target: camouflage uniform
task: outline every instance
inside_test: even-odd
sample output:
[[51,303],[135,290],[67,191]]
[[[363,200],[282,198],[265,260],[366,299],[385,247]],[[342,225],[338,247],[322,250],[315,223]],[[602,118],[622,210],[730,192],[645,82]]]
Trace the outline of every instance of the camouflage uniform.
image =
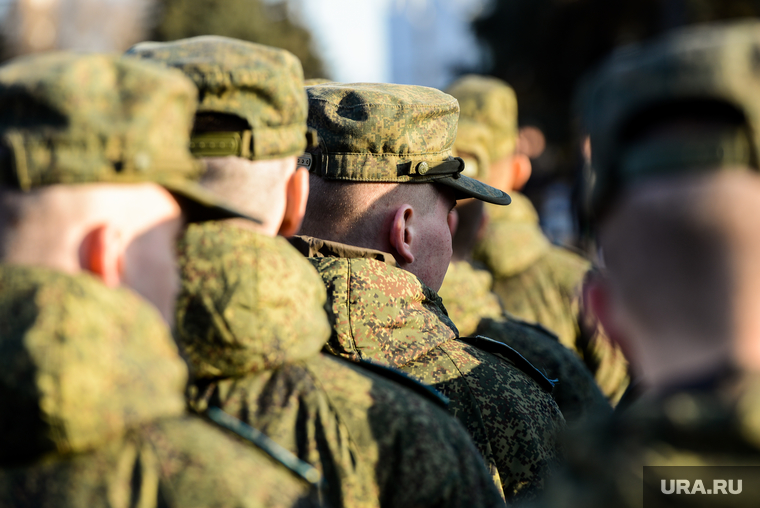
[[[509,347],[482,337],[459,341],[457,330],[449,319],[438,295],[412,274],[397,267],[391,255],[313,239],[301,239],[301,251],[310,257],[328,289],[328,303],[333,322],[333,333],[326,347],[331,353],[354,360],[368,360],[398,368],[443,392],[451,401],[449,410],[465,424],[509,502],[527,499],[540,490],[558,456],[555,439],[565,420],[549,394],[551,383]],[[509,197],[500,191],[461,174],[465,164],[450,155],[455,134],[458,109],[456,100],[440,91],[422,87],[381,84],[327,84],[307,87],[309,99],[309,126],[319,131],[320,147],[311,151],[312,161],[310,171],[324,179],[357,182],[437,183],[452,188],[457,198],[474,197],[497,204],[509,204]]]
[[[317,506],[308,485],[261,451],[239,446],[239,440],[186,413],[183,392],[188,372],[158,311],[126,289],[108,289],[102,282],[86,274],[73,276],[45,268],[0,265],[0,396],[5,407],[0,416],[0,506],[231,506]],[[146,64],[100,55],[77,55],[60,53],[19,59],[0,69],[0,135],[5,143],[0,165],[0,182],[4,189],[24,192],[55,184],[156,182],[182,197],[185,211],[217,218],[241,216],[223,208],[193,181],[200,169],[187,150],[196,91],[183,75]]]
[[[325,311],[326,291],[310,264],[282,238],[274,238],[227,223],[217,222],[190,227],[180,243],[182,289],[177,306],[178,340],[194,376],[187,396],[191,407],[199,413],[214,405],[263,431],[267,436],[319,470],[327,481],[327,498],[335,507],[410,506],[499,506],[504,503],[475,447],[459,422],[447,414],[441,396],[401,374],[358,366],[319,352],[332,331]],[[234,114],[249,121],[252,149],[246,151],[197,150],[210,139],[197,132],[193,137],[197,153],[205,155],[233,155],[259,160],[303,153],[306,128],[306,100],[299,61],[285,51],[218,37],[202,37],[164,44],[152,43],[137,45],[130,53],[178,67],[195,80],[203,95],[199,111]],[[219,76],[232,76],[220,94],[211,82]]]
[[[541,324],[558,335],[561,343],[577,353],[591,370],[604,394],[615,404],[629,384],[627,363],[620,349],[614,346],[595,323],[588,323],[581,308],[581,291],[583,280],[591,265],[587,260],[567,249],[552,245],[540,229],[537,211],[523,194],[512,191],[513,204],[508,207],[486,206],[489,221],[482,239],[475,247],[474,258],[483,263],[493,276],[493,290],[499,297],[505,310],[520,319]],[[470,176],[483,180],[488,178],[490,164],[515,153],[517,137],[517,100],[513,90],[505,83],[495,78],[471,75],[458,79],[447,91],[461,102],[461,121],[454,149],[474,156],[475,167]]]
[[[746,167],[757,170],[758,134],[760,103],[757,99],[756,49],[760,43],[758,22],[750,21],[689,27],[676,31],[646,45],[621,49],[599,70],[586,93],[586,117],[594,149],[595,182],[589,192],[591,212],[602,217],[623,191],[650,180],[681,176],[698,178],[711,171],[733,171]],[[567,436],[568,463],[537,506],[572,507],[642,506],[644,484],[642,466],[760,465],[759,399],[760,383],[756,373],[742,372],[735,366],[716,363],[685,385],[665,387],[651,400],[641,400],[612,419],[599,422],[592,432]],[[659,112],[675,105],[687,104],[692,114],[708,107],[706,118],[720,102],[742,112],[748,135],[677,138],[677,142],[656,136],[626,145],[620,133],[640,112],[656,108]],[[718,506],[721,501],[709,503],[711,496],[687,496],[687,506]],[[682,502],[672,497],[670,506],[680,506]],[[729,499],[725,505],[744,506],[743,500],[733,504]]]
[[316,499],[309,501],[307,485],[261,452],[241,445],[200,418],[186,415],[183,392],[188,373],[158,312],[126,290],[111,290],[89,275],[71,276],[40,268],[0,266],[0,393],[5,407],[0,420],[0,505],[39,507],[122,506],[316,506]]
[[396,267],[392,255],[301,237],[293,240],[319,271],[327,288],[334,331],[325,348],[331,353],[355,361],[368,361],[394,367],[434,387],[450,399],[449,410],[465,424],[509,502],[527,499],[540,490],[551,468],[559,460],[554,440],[565,421],[550,396],[551,384],[530,366],[513,363],[513,351],[493,343],[493,353],[486,352],[481,343],[489,339],[458,340],[456,329],[447,316],[439,297],[415,276]]
[[488,271],[480,269],[465,261],[450,263],[443,285],[438,293],[446,307],[448,314],[463,336],[482,335],[505,343],[515,349],[548,377],[556,380],[552,395],[569,424],[599,412],[604,413],[609,412],[611,408],[589,371],[573,353],[559,343],[557,337],[540,326],[521,321],[503,312],[497,296],[490,290],[492,279]]

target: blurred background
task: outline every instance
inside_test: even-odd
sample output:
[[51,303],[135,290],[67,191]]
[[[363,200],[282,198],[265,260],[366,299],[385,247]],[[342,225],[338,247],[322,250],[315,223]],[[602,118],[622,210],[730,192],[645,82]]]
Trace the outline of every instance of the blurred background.
[[521,126],[529,126],[534,172],[525,192],[538,208],[544,230],[553,241],[567,245],[578,244],[579,226],[574,212],[576,189],[583,174],[583,137],[573,103],[577,83],[614,47],[646,39],[673,28],[692,23],[760,15],[760,0],[0,0],[0,53],[3,59],[34,52],[56,49],[121,52],[140,40],[170,40],[204,34],[224,35],[284,48],[300,57],[307,78],[326,78],[343,82],[391,82],[445,88],[457,75],[472,72],[494,75],[512,84],[518,95]]

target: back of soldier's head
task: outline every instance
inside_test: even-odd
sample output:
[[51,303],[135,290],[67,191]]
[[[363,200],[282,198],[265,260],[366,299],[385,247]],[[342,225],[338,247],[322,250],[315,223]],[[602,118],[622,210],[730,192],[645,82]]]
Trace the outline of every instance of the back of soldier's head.
[[[459,109],[456,99],[438,90],[419,86],[363,83],[353,84],[328,83],[307,88],[309,103],[309,125],[318,132],[319,146],[309,151],[309,168],[314,184],[302,230],[303,234],[391,252],[405,268],[423,278],[414,267],[430,257],[449,252],[443,266],[435,268],[442,281],[451,252],[451,234],[435,234],[431,228],[451,229],[450,210],[456,200],[470,197],[505,205],[511,201],[506,193],[463,175],[464,162],[451,154],[456,132]],[[428,224],[421,223],[416,237],[421,240],[416,245],[427,250],[427,255],[410,249],[408,257],[390,248],[400,245],[392,231],[405,230],[415,219],[430,220]],[[426,282],[433,288],[440,285],[437,274]]]
[[604,258],[620,297],[648,334],[673,337],[690,335],[695,343],[730,336],[735,327],[740,297],[759,299],[744,291],[745,283],[756,275],[748,254],[760,247],[748,234],[755,217],[742,216],[741,209],[752,215],[760,198],[757,170],[760,117],[760,102],[755,97],[759,77],[755,74],[760,27],[755,21],[731,24],[691,27],[671,34],[649,44],[621,50],[606,63],[586,92],[586,118],[591,138],[595,179],[590,206],[598,224]]
[[191,145],[194,155],[205,159],[209,167],[203,178],[204,185],[230,202],[269,222],[282,221],[285,193],[283,189],[296,166],[296,156],[301,155],[312,136],[306,128],[307,105],[301,64],[295,56],[285,50],[223,37],[204,36],[163,43],[150,42],[138,44],[128,51],[126,55],[146,59],[180,70],[193,80],[200,92]]
[[[123,237],[118,241],[107,240],[113,259],[138,259],[128,253],[144,247],[147,256],[155,253],[145,235],[166,220],[179,221],[179,204],[190,220],[243,216],[226,208],[196,183],[202,168],[187,150],[196,94],[191,82],[179,73],[146,63],[126,60],[113,56],[54,53],[14,60],[0,69],[0,201],[3,218],[0,222],[0,244],[4,262],[39,265],[70,272],[93,269],[84,260],[98,231],[111,228]],[[150,282],[140,275],[131,276],[123,266],[120,280],[105,280],[110,285],[126,284],[156,303],[145,291]],[[168,249],[174,238],[162,238],[162,245]],[[171,305],[169,296],[161,295],[167,305]],[[169,265],[173,255],[167,250]]]
[[[436,184],[453,190],[457,199],[472,197],[499,204],[509,203],[509,197],[504,193],[463,175],[464,164],[461,159],[452,157],[452,146],[456,136],[459,107],[454,98],[435,89],[418,86],[362,83],[356,84],[326,83],[307,87],[309,102],[309,126],[318,132],[319,146],[309,150],[310,172],[330,187],[349,185],[374,184],[396,186],[401,183],[412,192],[419,184]],[[335,200],[324,207],[315,200],[330,200],[330,191],[325,191],[310,204],[310,227],[320,229],[320,223],[331,220],[332,208],[350,205],[350,198]]]

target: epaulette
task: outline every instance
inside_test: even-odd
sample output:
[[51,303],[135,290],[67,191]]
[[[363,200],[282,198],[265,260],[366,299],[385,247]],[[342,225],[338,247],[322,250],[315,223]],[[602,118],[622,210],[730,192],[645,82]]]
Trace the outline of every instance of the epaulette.
[[257,429],[241,421],[225,412],[220,408],[212,406],[208,408],[205,414],[210,420],[255,445],[273,459],[278,462],[309,483],[313,485],[321,492],[325,489],[326,483],[319,470],[302,460]]
[[559,343],[559,338],[557,334],[545,327],[541,324],[537,322],[528,321],[518,318],[511,314],[505,311],[504,313],[507,318],[507,321],[536,330],[548,336]]
[[449,399],[432,387],[417,380],[402,371],[392,367],[364,360],[356,362],[349,362],[349,363],[360,367],[373,373],[381,376],[405,387],[433,402],[444,409],[448,409]]
[[505,344],[483,336],[477,335],[468,337],[460,337],[459,340],[495,355],[503,357],[509,360],[540,385],[542,389],[551,394],[558,379],[550,379],[534,366],[516,350]]

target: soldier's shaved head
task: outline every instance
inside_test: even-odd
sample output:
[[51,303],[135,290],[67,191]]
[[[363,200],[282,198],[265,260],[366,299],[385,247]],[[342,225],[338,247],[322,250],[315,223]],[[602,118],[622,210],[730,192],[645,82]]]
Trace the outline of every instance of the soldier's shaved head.
[[173,251],[173,243],[182,226],[181,210],[175,198],[160,186],[150,183],[130,185],[97,183],[77,185],[55,185],[24,192],[0,188],[0,262],[14,265],[42,266],[72,274],[89,272],[99,277],[109,286],[126,286],[136,291],[157,307],[169,323],[173,314],[174,297],[178,284]]
[[[238,157],[229,156],[206,158],[207,170],[202,179],[201,184],[233,206],[259,219],[261,224],[243,220],[235,220],[242,226],[273,236],[280,232],[283,221],[288,217],[287,210],[289,202],[292,204],[294,200],[292,196],[288,199],[293,192],[292,187],[298,183],[298,178],[294,177],[296,173],[296,157],[256,161],[249,160]],[[304,186],[304,192],[308,193],[308,186]],[[289,234],[295,232],[296,227]],[[305,173],[302,179],[306,180]],[[304,203],[308,194],[303,199]]]
[[395,211],[397,207],[406,203],[412,205],[419,214],[429,214],[435,206],[435,189],[433,184],[423,184],[405,185],[397,183],[348,183],[326,180],[311,174],[310,181],[310,196],[301,230],[301,234],[367,248],[389,251],[387,230],[389,218]]

